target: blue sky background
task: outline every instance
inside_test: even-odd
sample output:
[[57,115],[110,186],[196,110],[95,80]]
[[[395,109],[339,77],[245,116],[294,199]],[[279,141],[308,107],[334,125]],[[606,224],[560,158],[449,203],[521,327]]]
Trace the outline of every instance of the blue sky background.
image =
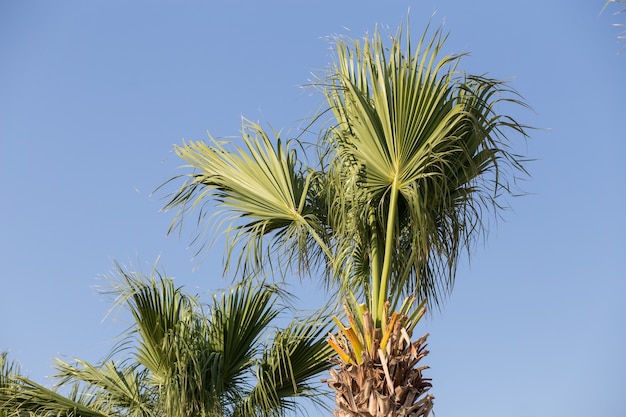
[[[437,416],[623,416],[626,364],[624,252],[626,155],[624,104],[626,84],[626,42],[617,42],[615,7],[600,15],[604,1],[529,0],[525,2],[440,0],[408,1],[229,1],[1,1],[0,7],[0,350],[8,350],[30,377],[46,384],[54,356],[99,361],[126,324],[104,318],[111,304],[93,288],[113,269],[113,262],[141,264],[147,271],[158,257],[166,272],[191,291],[206,292],[229,285],[220,278],[222,247],[218,245],[199,265],[188,246],[193,229],[180,237],[165,235],[174,213],[160,213],[163,195],[150,196],[155,187],[183,171],[171,147],[185,139],[205,139],[207,130],[219,137],[237,135],[243,116],[296,135],[303,119],[317,110],[323,99],[300,87],[332,61],[328,35],[341,34],[359,38],[377,24],[395,29],[410,13],[413,32],[418,37],[429,20],[451,32],[445,52],[469,52],[460,69],[511,81],[534,111],[514,110],[516,119],[539,128],[528,142],[518,141],[515,148],[537,160],[529,166],[533,179],[520,185],[529,195],[509,200],[513,208],[476,249],[470,266],[466,262],[458,271],[457,286],[442,312],[427,319],[421,330],[431,332],[428,376],[433,377]],[[291,286],[306,307],[322,304],[325,295],[308,282]]]

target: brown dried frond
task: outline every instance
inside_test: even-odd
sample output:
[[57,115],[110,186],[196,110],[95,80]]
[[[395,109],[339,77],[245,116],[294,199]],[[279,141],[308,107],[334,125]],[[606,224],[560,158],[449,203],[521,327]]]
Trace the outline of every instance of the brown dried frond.
[[378,350],[378,355],[374,355],[359,365],[337,361],[339,367],[331,370],[329,379],[324,380],[335,393],[336,399],[336,408],[333,414],[337,417],[428,417],[432,409],[434,397],[426,392],[432,387],[430,378],[424,378],[422,373],[428,366],[417,366],[420,360],[428,354],[426,342],[428,334],[411,343],[406,330],[400,326],[395,328],[385,352]]

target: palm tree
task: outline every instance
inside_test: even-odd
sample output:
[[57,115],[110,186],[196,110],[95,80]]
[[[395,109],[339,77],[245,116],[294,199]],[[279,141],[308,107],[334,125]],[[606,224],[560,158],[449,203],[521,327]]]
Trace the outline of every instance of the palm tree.
[[100,367],[78,360],[73,364],[58,360],[57,388],[46,388],[14,372],[7,372],[0,386],[0,410],[4,417],[21,417],[31,414],[42,416],[86,417],[131,416],[140,417],[181,416],[280,416],[298,407],[297,396],[318,399],[319,390],[312,382],[312,377],[329,368],[328,360],[331,350],[324,339],[324,317],[317,316],[310,320],[293,320],[286,328],[274,330],[270,341],[270,325],[277,319],[284,308],[279,304],[284,295],[276,286],[248,281],[214,296],[212,304],[208,307],[175,286],[173,280],[157,273],[147,276],[118,269],[122,278],[121,285],[115,288],[118,303],[130,311],[134,321],[128,334],[114,350],[111,357],[130,352],[123,361],[106,360]]
[[[340,291],[337,300],[345,305],[344,321],[335,318],[339,332],[328,339],[336,352],[338,367],[327,381],[336,394],[336,416],[427,416],[432,408],[432,397],[426,393],[430,386],[417,362],[425,355],[425,336],[413,342],[410,335],[428,305],[435,306],[452,290],[458,260],[486,230],[485,215],[503,208],[501,196],[511,193],[511,180],[526,174],[523,159],[509,150],[510,135],[526,136],[526,128],[500,110],[525,105],[518,95],[501,81],[462,73],[456,68],[463,55],[442,55],[441,50],[447,37],[438,29],[431,38],[425,30],[415,49],[407,32],[405,45],[402,25],[387,48],[379,31],[361,41],[339,38],[336,42],[336,59],[327,76],[317,83],[328,102],[332,120],[329,127],[324,127],[316,143],[310,144],[294,139],[284,142],[276,132],[274,139],[257,124],[244,120],[242,132],[243,148],[234,147],[210,137],[210,142],[188,142],[174,148],[193,170],[164,208],[179,209],[171,228],[180,227],[190,211],[199,210],[199,220],[215,215],[207,205],[215,202],[227,216],[213,224],[222,225],[228,239],[227,263],[247,271],[258,271],[269,265],[283,272],[292,268],[311,273],[324,270],[327,285]],[[308,153],[298,149],[317,149],[317,164],[307,164]],[[242,250],[234,260],[235,250]]]

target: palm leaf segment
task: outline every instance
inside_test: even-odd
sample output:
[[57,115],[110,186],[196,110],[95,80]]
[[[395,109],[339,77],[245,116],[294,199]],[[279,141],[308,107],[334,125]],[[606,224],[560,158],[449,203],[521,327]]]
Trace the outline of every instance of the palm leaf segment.
[[[224,143],[211,138],[211,145],[201,142],[191,142],[175,147],[176,153],[199,171],[191,176],[165,208],[182,207],[174,223],[182,224],[183,214],[187,211],[195,209],[213,199],[230,212],[232,222],[226,229],[230,243],[226,265],[230,265],[230,258],[235,248],[242,243],[243,249],[237,264],[244,265],[244,273],[250,267],[255,272],[271,258],[266,250],[278,255],[289,264],[296,259],[300,267],[308,266],[309,252],[326,247],[319,234],[319,223],[307,201],[310,195],[312,174],[304,171],[298,159],[296,150],[291,148],[291,143],[285,143],[278,137],[275,147],[265,131],[257,124],[244,119],[242,134],[245,149],[237,148],[233,151],[227,149]],[[266,246],[264,237],[272,234],[273,242]]]

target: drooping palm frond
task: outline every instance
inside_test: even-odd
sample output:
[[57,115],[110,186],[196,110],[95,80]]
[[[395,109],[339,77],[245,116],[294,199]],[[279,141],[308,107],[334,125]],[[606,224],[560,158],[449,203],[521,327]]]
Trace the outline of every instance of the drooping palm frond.
[[69,398],[110,415],[125,415],[131,417],[149,417],[158,415],[156,403],[157,399],[156,391],[147,380],[148,372],[139,370],[136,366],[125,367],[119,368],[112,360],[97,366],[81,360],[76,360],[74,364],[70,364],[57,358],[56,366],[57,372],[55,376],[58,387],[73,386]]
[[[301,167],[296,151],[289,142],[284,143],[278,134],[275,145],[264,130],[257,124],[244,119],[242,131],[242,139],[246,148],[237,148],[233,151],[228,150],[223,142],[210,138],[210,145],[204,142],[191,142],[175,147],[175,152],[196,170],[180,188],[165,207],[167,209],[179,208],[172,226],[180,225],[184,214],[214,200],[231,214],[225,231],[229,236],[228,258],[226,264],[230,265],[230,257],[235,248],[242,243],[243,249],[237,264],[244,266],[244,273],[261,269],[275,251],[282,255],[281,259],[288,265],[297,260],[298,266],[306,265],[311,257],[310,253],[315,250],[326,250],[319,235],[320,231],[318,221],[306,203],[312,174]],[[268,234],[273,236],[273,243],[268,245],[264,239]]]
[[33,416],[54,417],[107,417],[106,411],[90,406],[85,403],[68,398],[21,375],[19,364],[9,359],[7,352],[1,352],[0,357],[0,417],[29,417]]
[[289,411],[295,411],[300,407],[296,399],[302,397],[314,400],[317,404],[324,405],[322,401],[315,401],[324,397],[324,393],[316,385],[314,377],[327,370],[331,367],[332,348],[326,343],[325,338],[327,332],[328,316],[323,315],[313,316],[304,321],[299,317],[295,318],[288,326],[277,331],[273,334],[271,344],[266,346],[256,365],[256,383],[247,398],[234,409],[233,416],[284,416]]

